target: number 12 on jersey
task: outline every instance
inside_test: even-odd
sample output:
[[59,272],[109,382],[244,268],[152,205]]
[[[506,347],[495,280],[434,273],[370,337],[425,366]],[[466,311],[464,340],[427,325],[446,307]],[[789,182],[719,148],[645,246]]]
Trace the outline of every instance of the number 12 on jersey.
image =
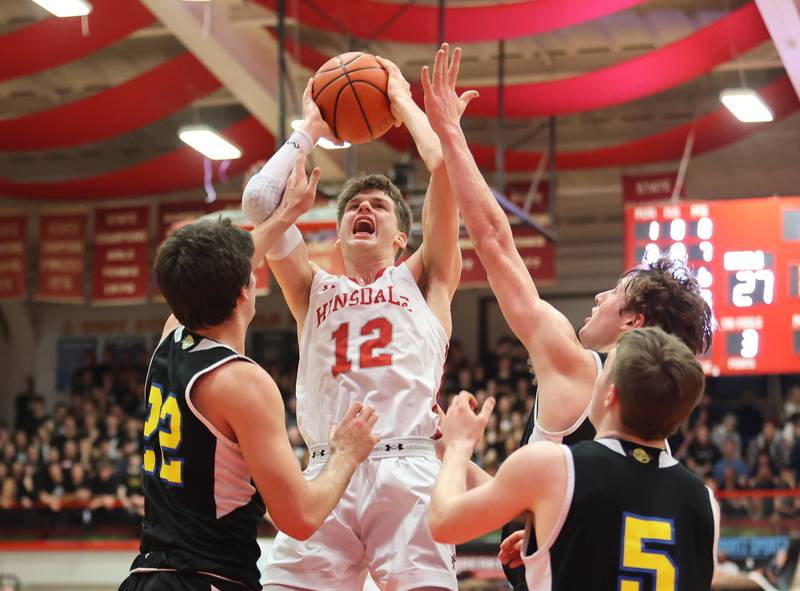
[[[641,516],[624,512],[622,527],[622,547],[620,557],[622,573],[619,577],[618,591],[675,591],[677,587],[677,569],[667,552],[647,549],[647,543],[652,542],[669,545],[675,545],[674,524],[672,520]],[[652,574],[652,587],[643,584],[642,574]]]
[[[363,341],[359,349],[359,357],[358,362],[361,369],[392,365],[392,355],[387,353],[375,354],[375,349],[382,349],[389,345],[393,337],[393,326],[386,318],[374,318],[363,325],[360,330],[360,336],[376,335],[376,337]],[[348,353],[350,334],[350,322],[343,322],[332,334],[332,338],[335,342],[335,363],[331,369],[333,377],[351,370],[353,366],[351,361],[348,357]]]

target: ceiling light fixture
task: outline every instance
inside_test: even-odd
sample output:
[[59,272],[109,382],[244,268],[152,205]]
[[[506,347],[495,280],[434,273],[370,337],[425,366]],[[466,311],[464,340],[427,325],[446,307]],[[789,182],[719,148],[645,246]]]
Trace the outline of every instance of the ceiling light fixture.
[[[352,146],[350,143],[345,141],[340,145],[334,143],[326,138],[320,138],[317,144],[321,148],[329,150],[346,149]],[[293,130],[297,130],[303,122],[301,119],[291,120],[291,126]]]
[[87,0],[32,0],[38,5],[57,17],[65,17],[86,16],[92,12],[92,4]]
[[180,128],[178,135],[181,141],[187,144],[205,156],[213,160],[231,160],[240,158],[242,155],[241,150],[227,140],[207,125],[193,125]]
[[745,123],[756,123],[773,121],[774,115],[770,108],[757,93],[752,89],[744,87],[745,88],[727,89],[720,94],[720,100],[736,118]]

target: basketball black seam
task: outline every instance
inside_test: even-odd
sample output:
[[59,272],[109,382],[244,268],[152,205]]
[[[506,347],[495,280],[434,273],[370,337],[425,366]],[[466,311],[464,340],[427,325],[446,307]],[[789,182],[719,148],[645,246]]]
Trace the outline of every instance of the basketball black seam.
[[[334,135],[337,139],[342,139],[339,136],[337,128],[338,110],[338,104],[341,94],[346,86],[345,84],[338,92],[334,101],[333,110],[333,127],[332,131]],[[336,58],[341,66],[342,62],[341,58],[338,55]],[[346,68],[343,67],[345,74],[346,76]],[[340,77],[342,76],[338,76],[337,79]]]
[[380,92],[382,94],[389,100],[388,93],[383,90],[377,86],[372,82],[365,80],[356,80],[351,83],[352,84],[361,83],[366,84],[374,88]]
[[[312,88],[312,98],[316,101],[326,89],[344,75],[344,73],[327,82],[315,95]],[[383,69],[379,66],[366,66],[368,67],[359,68],[349,71],[352,72],[356,72],[373,69]]]
[[[363,119],[367,127],[371,139],[375,140],[373,132],[365,111],[356,91],[352,89],[353,94],[356,101],[362,114]],[[348,80],[348,86],[353,85],[354,81],[350,78],[349,74],[345,68],[345,75]],[[336,113],[333,118],[336,119]],[[338,95],[337,97],[337,104],[338,102]],[[342,91],[343,89],[347,87],[343,87]]]
[[347,62],[341,64],[324,70],[317,71],[317,74],[325,73],[348,65],[366,54],[362,53],[358,53],[358,55]]

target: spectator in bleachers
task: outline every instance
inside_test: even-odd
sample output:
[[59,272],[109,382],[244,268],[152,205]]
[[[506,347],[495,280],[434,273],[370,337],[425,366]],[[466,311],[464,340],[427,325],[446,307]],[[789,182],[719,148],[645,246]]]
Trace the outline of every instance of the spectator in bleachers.
[[692,462],[691,469],[702,478],[711,474],[714,466],[721,457],[720,451],[711,441],[708,426],[704,424],[698,424],[694,432],[694,437],[688,447],[687,454],[687,459]]
[[117,496],[123,507],[131,514],[140,516],[144,516],[144,498],[142,486],[142,462],[141,455],[137,452],[128,455],[122,482],[118,487],[117,492]]
[[[768,452],[762,451],[757,455],[748,485],[748,488],[755,490],[762,490],[766,491],[773,490],[777,487],[776,471]],[[756,519],[770,518],[774,512],[774,499],[770,498],[765,498],[760,500],[754,499],[752,516]]]
[[781,417],[784,422],[793,421],[800,413],[800,386],[793,386],[788,390]]
[[767,454],[773,464],[779,465],[782,455],[782,439],[778,435],[775,422],[768,420],[763,423],[761,432],[755,437],[750,440],[747,450],[747,463],[751,468],[755,466],[758,456],[763,452]]
[[714,476],[721,488],[726,481],[730,476],[729,472],[733,474],[733,478],[737,484],[743,483],[748,475],[748,468],[745,462],[741,459],[734,439],[728,438],[724,443],[722,449],[722,456],[714,466],[713,471]]
[[711,439],[715,446],[722,451],[726,442],[730,440],[733,442],[737,453],[741,453],[742,445],[741,437],[737,430],[737,416],[733,413],[727,413],[723,418],[720,424],[713,428],[711,435]]

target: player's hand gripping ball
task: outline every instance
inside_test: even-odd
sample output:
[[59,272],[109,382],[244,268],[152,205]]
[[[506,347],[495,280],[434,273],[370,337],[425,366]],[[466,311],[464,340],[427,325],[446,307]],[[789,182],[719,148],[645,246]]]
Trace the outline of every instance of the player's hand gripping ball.
[[312,96],[323,118],[337,139],[355,144],[363,144],[380,137],[393,126],[394,121],[387,92],[388,74],[374,56],[359,52],[348,52],[335,57],[324,64],[313,77]]

